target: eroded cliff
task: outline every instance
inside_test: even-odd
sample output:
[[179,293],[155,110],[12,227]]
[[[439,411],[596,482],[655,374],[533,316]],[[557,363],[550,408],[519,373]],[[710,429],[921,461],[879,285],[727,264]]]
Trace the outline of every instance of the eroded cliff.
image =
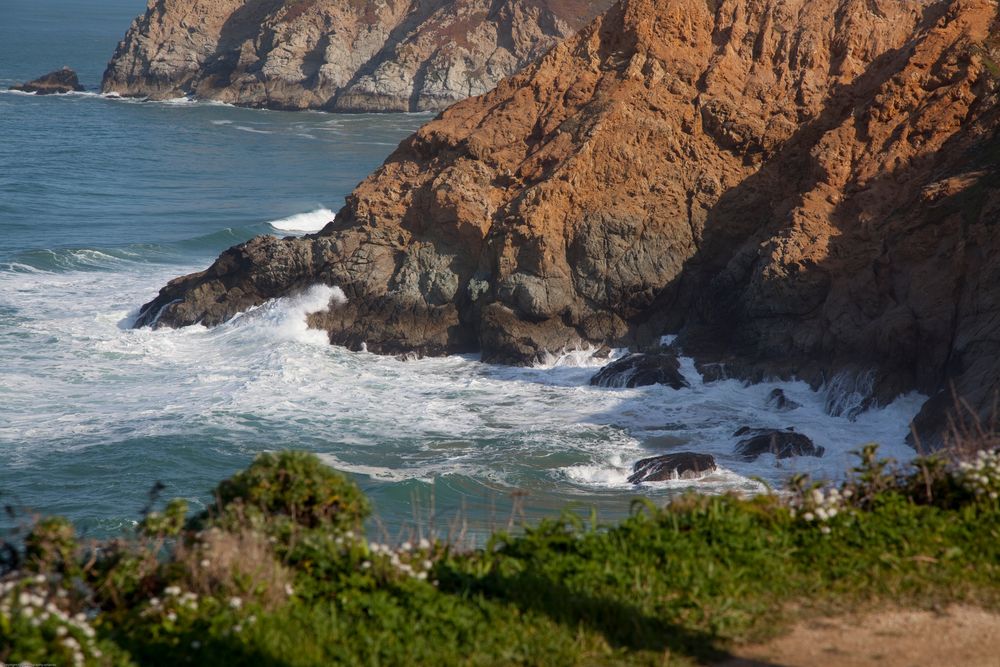
[[281,109],[317,109],[347,111],[406,111],[439,110],[458,100],[487,92],[500,80],[527,65],[611,4],[606,0],[151,0],[146,13],[135,20],[110,62],[103,79],[103,92],[160,99],[189,95],[245,106]]
[[456,104],[408,139],[350,197],[334,222],[317,235],[301,239],[259,238],[228,251],[208,271],[172,281],[145,309],[139,324],[219,323],[249,306],[320,281],[341,286],[350,300],[310,320],[336,343],[383,352],[415,351],[432,354],[479,349],[487,361],[524,363],[547,351],[588,343],[641,344],[673,331],[708,371],[750,378],[798,375],[817,385],[834,377],[853,379],[878,403],[912,388],[934,395],[917,424],[931,441],[939,437],[952,386],[981,414],[990,407],[1000,376],[1000,217],[997,3],[993,0],[721,0],[624,0],[536,63],[483,96]]

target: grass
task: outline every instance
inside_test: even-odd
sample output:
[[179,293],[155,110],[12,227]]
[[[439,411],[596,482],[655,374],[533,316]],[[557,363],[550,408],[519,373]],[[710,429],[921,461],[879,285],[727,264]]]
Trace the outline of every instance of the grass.
[[963,465],[937,457],[921,459],[915,469],[900,472],[868,447],[849,481],[834,491],[797,477],[788,494],[749,497],[688,495],[662,508],[638,500],[630,517],[614,526],[591,525],[570,512],[514,534],[496,532],[485,549],[469,551],[441,542],[389,546],[367,542],[360,531],[368,503],[352,483],[307,454],[266,455],[216,489],[217,506],[194,518],[176,501],[146,519],[138,535],[94,545],[76,544],[71,524],[59,519],[41,520],[23,544],[6,546],[6,571],[0,591],[0,660],[103,665],[245,664],[283,666],[342,664],[524,665],[697,664],[723,658],[734,643],[769,637],[799,618],[887,604],[931,608],[959,601],[995,608],[1000,598],[1000,457],[986,453]]

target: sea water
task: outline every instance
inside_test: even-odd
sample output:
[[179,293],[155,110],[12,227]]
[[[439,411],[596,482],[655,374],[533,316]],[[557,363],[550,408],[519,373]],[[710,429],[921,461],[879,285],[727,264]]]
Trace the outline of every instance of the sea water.
[[[473,355],[408,361],[331,347],[322,333],[306,328],[306,315],[343,296],[335,286],[316,285],[304,294],[264,304],[214,329],[132,330],[136,310],[172,277],[204,268],[225,248],[260,234],[288,235],[316,231],[333,218],[345,195],[429,115],[337,115],[249,110],[189,101],[147,102],[102,97],[97,91],[101,70],[133,16],[144,9],[142,0],[5,0],[0,6],[0,88],[65,65],[76,68],[88,92],[58,97],[0,93],[0,502],[18,507],[22,521],[25,510],[70,516],[90,535],[104,535],[133,525],[155,482],[166,484],[165,497],[185,497],[196,507],[210,501],[210,488],[264,451],[293,448],[316,452],[329,464],[352,475],[373,500],[380,523],[390,534],[406,525],[463,521],[472,532],[507,523],[513,506],[530,518],[554,514],[566,506],[595,507],[604,521],[623,516],[636,496],[661,502],[686,489],[756,493],[800,471],[831,479],[844,475],[858,446],[877,440],[886,454],[904,460],[914,455],[903,438],[924,397],[911,395],[855,419],[827,414],[831,395],[792,381],[747,387],[734,380],[705,383],[688,358],[682,368],[691,388],[606,389],[587,384],[599,364],[582,352],[569,352],[527,369],[481,364]],[[827,449],[823,458],[741,460],[733,454],[737,427],[794,427]],[[625,480],[638,458],[680,449],[707,452],[716,456],[721,469],[705,478],[635,486]],[[775,386],[803,407],[788,413],[768,409],[765,400]]]

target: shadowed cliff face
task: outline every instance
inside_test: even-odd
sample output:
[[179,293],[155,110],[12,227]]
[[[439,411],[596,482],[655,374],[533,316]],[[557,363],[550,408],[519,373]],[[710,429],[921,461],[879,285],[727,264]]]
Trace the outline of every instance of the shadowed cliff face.
[[[485,360],[525,364],[543,352],[586,343],[643,344],[666,332],[680,332],[682,343],[710,370],[753,379],[776,375],[860,383],[876,403],[904,391],[946,392],[951,384],[979,410],[986,409],[1000,372],[996,347],[1000,338],[1000,263],[997,114],[998,50],[995,1],[814,0],[786,1],[627,0],[487,95],[454,105],[407,140],[350,196],[334,222],[312,238],[280,240],[262,237],[226,252],[208,271],[171,282],[146,308],[140,324],[218,323],[253,304],[319,282],[340,285],[350,301],[310,320],[336,343],[383,352],[415,351],[432,354],[480,349]],[[943,398],[934,399],[920,421],[933,436],[943,423]]]
[[611,0],[152,0],[146,13],[136,19],[108,65],[102,85],[104,92],[161,99],[189,94],[238,105],[284,109],[320,109],[346,111],[406,111],[439,110],[456,101],[491,90],[499,80],[519,70],[606,8]]

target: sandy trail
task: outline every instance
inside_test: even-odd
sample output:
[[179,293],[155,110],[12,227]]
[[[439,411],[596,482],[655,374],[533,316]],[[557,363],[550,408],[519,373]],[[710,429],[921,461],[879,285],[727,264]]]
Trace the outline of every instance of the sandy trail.
[[790,633],[762,644],[737,647],[732,651],[733,657],[720,663],[716,667],[865,667],[1000,667],[1000,614],[966,606],[952,606],[941,612],[917,611],[887,611],[854,616],[814,619],[795,626]]

